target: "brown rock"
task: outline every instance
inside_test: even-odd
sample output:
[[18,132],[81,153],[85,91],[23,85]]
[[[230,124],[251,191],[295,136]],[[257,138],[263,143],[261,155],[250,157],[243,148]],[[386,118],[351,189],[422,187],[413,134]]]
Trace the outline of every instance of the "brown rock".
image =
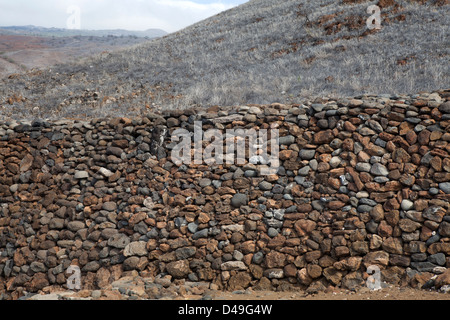
[[180,279],[187,277],[187,275],[191,272],[189,266],[189,262],[186,260],[179,260],[181,261],[177,261],[169,263],[166,267],[167,272],[172,276],[175,278]]
[[407,141],[410,145],[412,145],[416,143],[418,138],[416,132],[415,134],[414,130],[409,130],[406,135],[405,137]]
[[333,267],[330,267],[325,269],[324,268],[323,273],[324,277],[331,283],[336,286],[340,284],[342,279],[345,274],[345,273]]
[[374,265],[387,266],[389,262],[389,255],[387,252],[383,251],[376,251],[374,252],[370,252],[363,258],[363,262],[364,266],[369,267],[370,265]]
[[442,159],[440,157],[436,156],[432,159],[431,158],[430,164],[433,169],[437,171],[442,171]]
[[396,198],[392,198],[388,200],[387,200],[384,205],[383,207],[385,211],[399,210],[400,209],[400,205]]
[[386,252],[394,254],[402,254],[403,252],[402,240],[400,238],[396,238],[390,237],[383,241],[382,246],[382,247]]
[[421,227],[421,224],[412,220],[408,219],[401,219],[399,222],[399,226],[402,231],[410,233],[415,231],[416,230]]
[[283,270],[286,277],[296,277],[297,275],[297,271],[298,271],[297,267],[293,264],[289,264],[285,266]]
[[22,160],[20,163],[20,172],[24,172],[28,171],[31,167],[33,163],[34,159],[32,155],[31,154],[27,154]]
[[411,161],[411,157],[408,153],[407,151],[406,151],[402,148],[397,148],[392,154],[392,158],[394,162],[399,163],[407,163]]
[[446,213],[446,210],[443,208],[439,206],[433,206],[429,207],[423,211],[423,218],[439,223],[441,222]]
[[344,124],[344,129],[349,132],[355,132],[357,128],[352,123],[348,121],[347,120]]
[[43,273],[36,273],[33,277],[31,281],[29,282],[27,286],[27,290],[30,292],[35,293],[39,291],[48,286],[49,286],[49,282],[46,275]]
[[342,283],[342,287],[350,290],[354,290],[361,287],[361,286],[365,285],[365,282],[361,273],[362,272],[351,272],[345,276],[342,280],[341,283]]
[[297,212],[302,213],[308,213],[312,211],[312,207],[311,204],[299,204],[301,205],[297,205]]
[[249,273],[245,272],[239,272],[235,275],[231,276],[230,280],[228,282],[228,289],[232,291],[238,290],[242,290],[246,289],[249,285],[252,279],[251,275]]
[[282,253],[275,251],[271,251],[265,256],[266,267],[270,269],[275,268],[281,268],[285,266],[286,255]]
[[379,204],[373,208],[370,213],[371,216],[375,222],[379,222],[384,219],[384,213],[383,206],[380,204]]
[[418,141],[420,145],[428,145],[428,144],[430,140],[431,132],[425,129],[420,132],[418,136]]
[[318,265],[310,264],[308,265],[307,266],[307,272],[309,276],[313,279],[319,278],[322,274],[322,268]]
[[379,225],[377,230],[378,234],[382,237],[388,237],[392,236],[393,232],[393,230],[392,226],[387,223],[383,220],[384,221],[381,221]]
[[444,237],[450,237],[450,223],[449,223],[445,221],[443,222],[442,222],[439,228],[439,234]]
[[331,210],[338,210],[344,207],[345,205],[346,204],[340,201],[332,201],[328,203],[328,208]]
[[313,139],[313,143],[316,144],[320,145],[323,144],[328,144],[334,139],[334,135],[332,130],[325,130],[327,131],[322,131],[316,132]]
[[391,210],[393,211],[389,211],[385,212],[385,218],[388,223],[392,226],[396,226],[399,222],[400,216],[400,214],[398,210]]
[[308,286],[312,283],[313,279],[309,276],[306,268],[302,268],[304,269],[299,270],[297,274],[297,280],[298,280],[300,284],[307,286]]
[[435,287],[438,289],[445,285],[450,285],[450,269],[447,269],[445,272],[438,276],[435,280]]
[[308,234],[315,229],[316,225],[317,224],[313,221],[305,219],[300,219],[302,220],[298,220],[294,225],[294,228],[298,235],[299,236],[304,236]]
[[110,280],[111,274],[109,270],[105,268],[100,268],[97,272],[95,278],[95,282],[98,288],[103,288],[110,284]]

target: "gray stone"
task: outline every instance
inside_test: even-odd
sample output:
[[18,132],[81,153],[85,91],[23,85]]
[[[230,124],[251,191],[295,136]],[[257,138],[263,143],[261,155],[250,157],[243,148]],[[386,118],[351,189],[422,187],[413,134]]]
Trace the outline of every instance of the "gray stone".
[[203,229],[199,231],[198,231],[192,235],[192,239],[195,240],[197,240],[201,238],[207,238],[208,236],[208,229]]
[[450,101],[448,101],[440,105],[439,110],[441,112],[446,114],[450,114]]
[[117,204],[114,202],[105,202],[104,204],[103,202],[102,208],[103,210],[110,211],[116,211],[117,209]]
[[51,229],[57,229],[59,230],[64,228],[64,226],[65,220],[63,219],[58,218],[54,218],[50,220],[49,227]]
[[411,262],[411,267],[415,269],[420,272],[432,272],[435,267],[439,267],[438,266],[432,263],[427,261],[428,262]]
[[283,137],[278,138],[280,139],[279,140],[280,145],[290,145],[294,143],[295,143],[295,137],[291,135]]
[[362,205],[368,205],[372,207],[376,206],[378,203],[375,201],[371,199],[367,198],[362,198],[360,199],[359,200],[359,204]]
[[221,269],[222,271],[239,270],[247,270],[247,268],[243,261],[229,261],[227,262],[226,262],[221,265]]
[[244,254],[237,250],[235,250],[233,254],[233,258],[237,261],[242,261],[244,258]]
[[444,193],[449,194],[450,194],[450,182],[443,182],[445,183],[441,183],[440,182],[439,187]]
[[318,113],[319,112],[323,111],[323,110],[325,107],[325,105],[321,104],[312,104],[311,107],[314,111]]
[[108,246],[113,247],[120,249],[124,249],[130,242],[130,241],[129,237],[124,234],[120,233],[117,233],[109,238],[107,244],[108,242]]
[[274,228],[270,228],[269,227],[268,232],[269,237],[273,238],[277,236],[280,233]]
[[368,163],[363,163],[361,162],[356,164],[355,169],[360,172],[370,172],[372,166]]
[[209,186],[213,183],[212,182],[210,179],[204,178],[205,179],[200,179],[198,183],[200,187],[204,188],[205,187]]
[[272,185],[272,184],[266,181],[263,181],[259,183],[259,188],[263,191],[271,191],[273,186]]
[[99,262],[97,261],[90,261],[92,262],[88,262],[82,269],[82,271],[87,272],[96,272],[101,266]]
[[252,260],[253,263],[258,265],[262,263],[264,259],[264,255],[263,252],[258,252],[254,254]]
[[85,228],[85,226],[84,222],[78,221],[72,221],[68,223],[68,226],[67,226],[70,231],[77,232],[77,231]]
[[439,234],[436,234],[432,236],[426,241],[426,245],[429,246],[434,243],[439,241],[441,237]]
[[402,210],[406,211],[411,210],[414,208],[414,203],[411,201],[407,199],[404,199],[401,204],[401,206]]
[[239,194],[235,194],[231,200],[231,205],[235,208],[240,208],[240,207],[248,204],[248,197],[247,195],[238,193]]
[[371,174],[378,176],[386,176],[390,173],[389,172],[385,166],[379,163],[375,163],[372,167],[370,171]]
[[142,241],[137,241],[139,242],[132,242],[128,244],[125,248],[123,253],[125,257],[136,256],[144,256],[148,254],[148,252],[146,248],[146,242]]
[[187,226],[187,227],[189,231],[189,232],[194,233],[196,233],[198,229],[198,225],[194,222],[190,223]]
[[140,261],[140,258],[135,256],[133,256],[124,260],[122,265],[124,270],[124,271],[128,271],[135,270],[137,267]]
[[339,157],[336,156],[332,157],[332,158],[329,163],[332,168],[335,168],[339,166],[339,165],[342,161],[343,160]]
[[46,272],[47,270],[46,266],[41,262],[34,261],[30,264],[30,268],[33,272],[37,273],[42,272]]
[[299,153],[299,157],[303,160],[312,160],[314,158],[316,151],[313,149],[301,149]]
[[432,263],[440,266],[444,266],[446,262],[446,258],[444,253],[439,253],[431,255],[428,257],[428,261]]
[[301,176],[308,176],[309,173],[311,168],[308,166],[306,166],[298,170],[298,174]]
[[357,211],[361,213],[370,212],[373,208],[372,206],[366,205],[360,205],[357,207]]
[[184,260],[194,256],[195,255],[197,250],[196,249],[195,247],[185,247],[183,248],[179,248],[175,250],[175,253],[177,260]]

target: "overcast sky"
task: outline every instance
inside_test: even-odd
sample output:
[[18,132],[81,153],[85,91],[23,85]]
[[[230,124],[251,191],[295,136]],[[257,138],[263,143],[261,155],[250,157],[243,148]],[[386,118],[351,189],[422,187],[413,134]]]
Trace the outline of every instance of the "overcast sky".
[[145,30],[153,28],[158,28],[170,32],[174,32],[194,23],[240,4],[248,0],[0,0],[0,26],[14,26],[33,25],[45,27],[67,28],[69,22],[73,27],[75,11],[70,11],[69,8],[78,7],[80,11],[79,20],[81,28],[91,30],[110,29]]

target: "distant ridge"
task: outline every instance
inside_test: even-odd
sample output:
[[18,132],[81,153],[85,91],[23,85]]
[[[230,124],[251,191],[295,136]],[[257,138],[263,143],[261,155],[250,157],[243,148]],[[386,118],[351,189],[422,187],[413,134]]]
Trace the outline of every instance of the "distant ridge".
[[160,29],[150,29],[143,31],[133,31],[120,29],[108,30],[93,30],[54,28],[48,28],[30,25],[26,26],[10,26],[0,27],[0,34],[11,35],[41,36],[53,36],[57,37],[78,36],[130,36],[154,38],[161,37],[169,34],[165,31]]

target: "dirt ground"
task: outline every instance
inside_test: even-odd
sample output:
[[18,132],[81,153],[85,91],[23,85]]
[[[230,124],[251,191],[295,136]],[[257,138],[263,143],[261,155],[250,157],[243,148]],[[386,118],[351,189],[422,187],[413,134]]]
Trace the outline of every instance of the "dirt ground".
[[[274,301],[283,300],[292,301],[333,300],[370,300],[374,301],[381,300],[387,301],[392,300],[450,300],[450,293],[446,293],[429,290],[424,290],[409,288],[403,288],[392,286],[375,291],[370,290],[367,288],[362,288],[355,292],[347,290],[335,289],[328,292],[322,292],[315,294],[308,294],[302,291],[292,292],[254,291],[250,289],[243,291],[229,292],[208,290],[204,295],[196,295],[188,294],[179,296],[173,299],[167,297],[162,299],[163,300],[193,301],[200,300],[223,301]],[[131,298],[126,295],[120,294],[118,290],[104,290],[96,297],[92,296],[90,291],[85,290],[78,292],[72,292],[68,291],[43,295],[36,295],[27,299],[34,300],[128,300]],[[143,296],[132,300],[146,300]]]
[[309,295],[303,292],[268,292],[254,291],[250,293],[237,294],[221,292],[216,292],[211,294],[212,300],[299,300],[450,300],[450,293],[444,293],[433,291],[409,288],[389,287],[376,291],[372,291],[366,288],[361,289],[357,292],[353,292],[346,290],[336,290],[332,292],[324,292]]

